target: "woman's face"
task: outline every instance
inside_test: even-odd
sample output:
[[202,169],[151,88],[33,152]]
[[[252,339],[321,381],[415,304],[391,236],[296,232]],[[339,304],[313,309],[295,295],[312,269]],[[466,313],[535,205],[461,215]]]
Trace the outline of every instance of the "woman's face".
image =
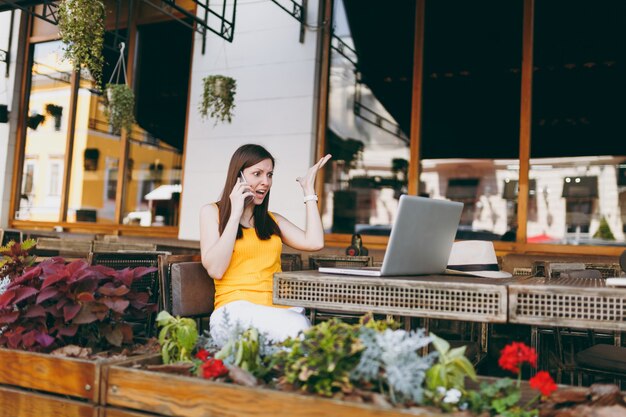
[[254,198],[253,200],[254,204],[258,205],[262,204],[272,185],[273,171],[273,164],[271,159],[265,159],[254,165],[246,168],[242,171],[245,179],[254,194]]

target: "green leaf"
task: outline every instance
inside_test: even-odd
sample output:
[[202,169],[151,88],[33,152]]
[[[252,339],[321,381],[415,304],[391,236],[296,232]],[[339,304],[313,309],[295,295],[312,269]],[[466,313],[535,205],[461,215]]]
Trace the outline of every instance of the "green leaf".
[[455,359],[461,357],[465,357],[466,346],[462,346],[450,350],[447,355],[449,359]]
[[169,364],[170,363],[170,359],[169,352],[166,346],[163,346],[161,351],[163,363],[165,364]]
[[462,370],[469,378],[475,381],[477,380],[477,375],[473,365],[472,364],[466,357],[462,357],[457,360],[456,363]]
[[171,326],[164,326],[160,331],[158,339],[160,345],[163,345],[166,341],[170,327]]
[[448,352],[450,348],[450,344],[446,341],[444,339],[440,338],[433,333],[432,332],[428,335],[432,338],[432,343],[435,348],[440,354],[444,355]]
[[171,314],[164,310],[157,315],[156,320],[159,326],[163,326],[173,319],[175,318],[171,315]]
[[191,351],[195,345],[198,337],[197,331],[194,324],[194,328],[188,327],[179,327],[177,330],[177,338],[181,347],[184,347],[186,350]]

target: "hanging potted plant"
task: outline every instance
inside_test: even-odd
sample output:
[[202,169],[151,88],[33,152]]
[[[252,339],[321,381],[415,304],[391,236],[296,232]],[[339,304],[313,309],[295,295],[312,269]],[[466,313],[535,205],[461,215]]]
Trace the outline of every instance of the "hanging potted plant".
[[33,113],[27,117],[27,126],[32,129],[35,130],[39,127],[39,125],[45,122],[46,116],[35,112]]
[[202,99],[199,105],[199,111],[204,120],[208,117],[215,118],[216,122],[220,121],[222,122],[226,121],[231,122],[234,108],[234,97],[236,93],[236,81],[232,78],[220,75],[212,75],[203,78],[203,94]]
[[64,107],[60,106],[54,104],[48,103],[50,104],[46,104],[46,113],[53,117],[55,122],[54,123],[55,129],[56,131],[60,131],[61,127],[63,108]]
[[108,118],[114,134],[119,136],[122,128],[126,129],[127,133],[131,132],[132,126],[135,122],[134,111],[135,101],[133,91],[125,84],[107,84],[106,89],[106,106],[105,113]]
[[[106,101],[105,114],[108,118],[114,134],[119,135],[123,127],[129,135],[135,122],[134,112],[135,102],[134,94],[127,82],[126,75],[126,71],[124,53],[125,45],[122,41],[120,45],[120,55],[117,63],[106,86],[106,90],[105,101]],[[123,84],[119,83],[121,74],[123,77]],[[115,77],[115,83],[112,82]]]
[[78,70],[82,67],[87,68],[97,86],[101,85],[102,68],[104,61],[102,53],[105,29],[104,21],[105,17],[105,8],[102,0],[64,0],[59,4],[58,13],[58,20],[59,34],[64,45],[64,57],[73,63],[74,67]]

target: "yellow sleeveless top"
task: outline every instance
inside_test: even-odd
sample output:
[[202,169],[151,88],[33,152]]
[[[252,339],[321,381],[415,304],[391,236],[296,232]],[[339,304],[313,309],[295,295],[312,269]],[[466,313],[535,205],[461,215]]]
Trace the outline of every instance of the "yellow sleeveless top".
[[[284,306],[274,305],[272,301],[273,281],[273,274],[281,271],[281,261],[282,241],[280,237],[273,234],[269,240],[263,240],[259,239],[254,228],[242,228],[243,237],[236,240],[230,263],[221,280],[214,280],[215,286],[215,309],[234,301],[244,300],[261,305],[288,308]],[[275,220],[274,216],[270,213],[268,214]]]

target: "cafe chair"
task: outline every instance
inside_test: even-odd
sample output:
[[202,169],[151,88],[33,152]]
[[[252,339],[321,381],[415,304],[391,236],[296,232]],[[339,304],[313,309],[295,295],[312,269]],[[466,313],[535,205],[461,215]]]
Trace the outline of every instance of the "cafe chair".
[[[103,252],[99,253],[89,253],[89,265],[103,265],[118,270],[127,268],[146,267],[153,267],[158,268],[158,259],[159,255],[164,255],[169,253],[159,252]],[[132,287],[135,291],[148,292],[149,296],[148,302],[152,304],[159,304],[159,275],[158,270],[145,275],[138,280],[133,281]],[[155,328],[155,313],[150,313],[146,319],[139,322],[134,322],[130,321],[137,336],[153,337]]]
[[297,271],[302,270],[302,257],[300,253],[281,253],[281,269],[286,272],[291,271]]
[[5,246],[7,244],[11,241],[14,241],[20,244],[23,240],[23,235],[20,230],[4,229],[0,229],[0,238],[1,246]]
[[617,384],[621,381],[626,381],[626,347],[617,346],[606,344],[595,344],[590,347],[582,351],[578,352],[575,356],[575,364],[577,372],[583,376],[587,376],[592,384],[596,377],[604,379],[608,379]]
[[[591,332],[592,342],[592,346],[579,352],[575,356],[575,363],[579,372],[588,376],[591,384],[596,377],[607,379],[612,379],[614,383],[626,382],[626,347],[618,346],[614,343],[613,345],[607,344],[597,344],[595,338],[595,333]],[[620,256],[619,262],[622,272],[626,272],[626,250]]]
[[200,255],[160,255],[159,259],[160,285],[161,292],[160,303],[160,309],[164,310],[175,316],[187,317],[195,319],[199,330],[203,330],[214,309],[215,286],[213,281],[202,264]]
[[[555,347],[551,353],[556,366],[556,382],[561,383],[564,374],[570,374],[570,384],[583,385],[583,376],[588,375],[592,380],[594,375],[599,375],[611,377],[615,379],[626,376],[626,348],[596,342],[598,338],[610,339],[616,336],[610,332],[600,333],[594,329],[585,330],[554,327]],[[589,279],[599,280],[604,278],[602,271],[594,269],[587,269],[560,273],[559,278],[568,280]]]

